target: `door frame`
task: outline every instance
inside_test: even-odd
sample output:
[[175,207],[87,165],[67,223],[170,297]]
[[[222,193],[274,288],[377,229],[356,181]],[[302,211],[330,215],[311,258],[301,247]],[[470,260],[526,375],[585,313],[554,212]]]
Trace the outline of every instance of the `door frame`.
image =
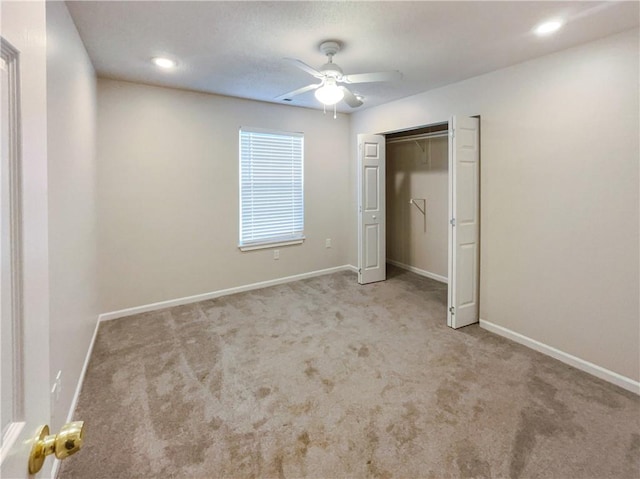
[[[454,237],[453,230],[452,216],[453,208],[453,196],[451,170],[451,150],[454,133],[451,129],[453,125],[454,114],[449,118],[442,121],[438,121],[423,125],[415,126],[377,133],[373,133],[373,135],[379,135],[384,137],[386,142],[387,135],[438,126],[447,125],[448,137],[448,161],[449,167],[448,172],[448,220],[449,218],[447,248],[448,252],[447,301],[447,325],[452,328],[451,311],[452,294],[451,293],[451,271],[453,248],[452,242]],[[360,235],[360,213],[362,206],[362,199],[360,193],[361,174],[360,171],[360,152],[358,151],[357,173],[356,178],[358,191],[357,204],[358,242],[358,271],[361,271],[362,265],[362,258],[361,253],[362,243],[362,239]],[[481,115],[478,114],[474,115],[463,115],[478,119],[478,139],[479,169],[481,165]],[[478,240],[478,272],[477,283],[478,305],[480,302],[480,277],[481,273],[480,266],[481,244],[479,235]],[[481,207],[480,196],[481,192],[480,187],[480,170],[478,176],[478,219],[480,222]],[[385,217],[384,224],[386,236],[387,221]],[[360,134],[356,134],[356,142],[358,143],[357,139]],[[385,155],[385,164],[387,159]]]

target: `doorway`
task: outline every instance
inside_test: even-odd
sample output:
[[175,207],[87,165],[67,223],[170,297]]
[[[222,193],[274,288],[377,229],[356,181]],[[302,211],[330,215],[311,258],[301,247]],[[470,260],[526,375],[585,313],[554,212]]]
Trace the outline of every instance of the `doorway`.
[[448,123],[441,123],[404,132],[386,134],[386,211],[387,215],[386,230],[386,263],[408,270],[446,284],[448,280]]
[[408,130],[388,132],[382,135],[358,135],[359,261],[358,280],[362,284],[386,279],[386,262],[448,284],[447,324],[454,329],[479,321],[479,169],[480,143],[479,118],[455,116],[447,121]]

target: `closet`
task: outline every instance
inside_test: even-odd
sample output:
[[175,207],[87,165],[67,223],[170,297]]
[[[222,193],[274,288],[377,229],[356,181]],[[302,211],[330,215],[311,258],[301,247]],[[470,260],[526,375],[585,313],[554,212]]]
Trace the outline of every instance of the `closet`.
[[447,123],[386,135],[386,255],[387,263],[406,269],[442,282],[446,282],[448,273],[448,217],[449,195],[448,173],[449,163],[448,155],[449,139]]
[[366,284],[386,280],[386,262],[448,284],[447,324],[455,329],[478,321],[479,310],[480,154],[480,117],[452,116],[449,121],[417,129],[389,132],[382,134],[359,133],[357,137],[358,153],[357,191],[358,195],[358,283]]

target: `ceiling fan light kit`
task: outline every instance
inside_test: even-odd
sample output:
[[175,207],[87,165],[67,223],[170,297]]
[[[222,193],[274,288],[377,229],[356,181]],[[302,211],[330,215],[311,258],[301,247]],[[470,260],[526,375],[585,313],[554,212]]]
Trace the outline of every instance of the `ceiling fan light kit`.
[[325,105],[334,105],[343,99],[345,94],[336,83],[335,79],[328,79],[322,87],[318,88],[315,92],[315,96],[319,101]]
[[285,101],[291,101],[292,97],[315,89],[315,97],[325,106],[335,105],[343,99],[351,108],[357,108],[363,104],[363,97],[354,93],[348,88],[338,83],[352,84],[390,81],[402,79],[402,74],[398,71],[379,72],[345,75],[340,67],[333,62],[334,55],[340,51],[341,46],[338,41],[324,41],[320,46],[320,51],[327,56],[328,61],[318,70],[297,59],[285,58],[297,67],[310,74],[321,81],[317,84],[311,84],[276,97],[276,100]]

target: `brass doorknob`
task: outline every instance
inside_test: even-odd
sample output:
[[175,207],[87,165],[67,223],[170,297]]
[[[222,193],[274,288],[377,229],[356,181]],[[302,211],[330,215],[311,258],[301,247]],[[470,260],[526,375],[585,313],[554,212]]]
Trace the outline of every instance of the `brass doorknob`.
[[46,456],[53,453],[59,459],[63,459],[77,452],[82,446],[84,439],[84,421],[76,421],[65,424],[57,435],[49,435],[49,429],[48,425],[44,425],[39,428],[34,438],[29,458],[29,474],[35,474],[42,468]]

